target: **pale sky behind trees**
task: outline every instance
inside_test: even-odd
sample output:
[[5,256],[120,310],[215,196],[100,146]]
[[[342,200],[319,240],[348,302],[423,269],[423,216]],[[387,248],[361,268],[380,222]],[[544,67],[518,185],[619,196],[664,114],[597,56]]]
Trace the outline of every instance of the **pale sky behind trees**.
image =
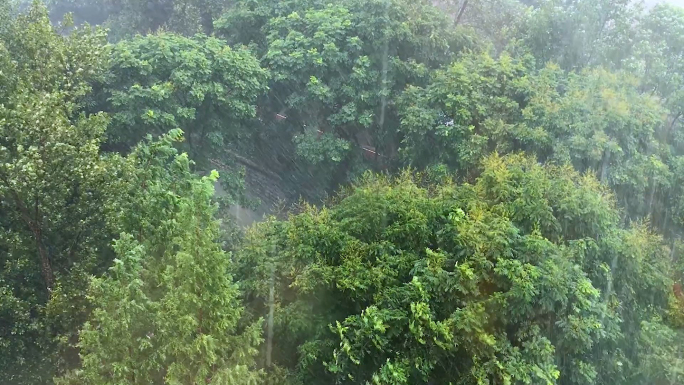
[[645,0],[645,4],[648,6],[652,6],[659,3],[663,3],[665,2],[676,5],[684,7],[684,0]]

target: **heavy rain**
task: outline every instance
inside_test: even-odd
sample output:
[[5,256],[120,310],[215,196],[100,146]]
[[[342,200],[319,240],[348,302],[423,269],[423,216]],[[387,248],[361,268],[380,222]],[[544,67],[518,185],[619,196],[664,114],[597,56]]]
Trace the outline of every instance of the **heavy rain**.
[[0,384],[97,385],[420,385],[684,385],[684,0],[0,0]]

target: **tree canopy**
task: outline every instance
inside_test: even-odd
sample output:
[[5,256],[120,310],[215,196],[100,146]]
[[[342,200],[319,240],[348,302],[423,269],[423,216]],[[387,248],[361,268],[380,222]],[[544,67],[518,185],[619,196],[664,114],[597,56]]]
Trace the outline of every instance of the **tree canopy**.
[[[659,349],[658,345],[648,346],[650,328],[669,330],[659,320],[666,315],[670,296],[669,255],[660,238],[641,224],[623,228],[613,194],[591,175],[583,175],[566,166],[540,166],[532,157],[492,155],[484,160],[482,172],[475,184],[455,184],[450,178],[435,184],[430,175],[405,173],[396,178],[370,176],[344,191],[329,208],[307,206],[284,222],[268,221],[251,230],[240,256],[247,293],[255,307],[254,314],[261,314],[271,269],[276,270],[276,357],[283,357],[283,365],[292,366],[303,383],[453,383],[474,384],[488,381],[507,383],[617,384],[636,377],[653,384],[661,377],[642,372],[643,353]],[[618,348],[641,337],[644,343],[639,350]],[[626,278],[635,275],[649,278],[638,282]]]
[[[684,382],[684,37],[684,9],[671,4],[646,5],[629,0],[235,0],[0,0],[0,382],[11,384],[375,384],[561,384],[670,385]],[[258,223],[244,226],[244,212]]]

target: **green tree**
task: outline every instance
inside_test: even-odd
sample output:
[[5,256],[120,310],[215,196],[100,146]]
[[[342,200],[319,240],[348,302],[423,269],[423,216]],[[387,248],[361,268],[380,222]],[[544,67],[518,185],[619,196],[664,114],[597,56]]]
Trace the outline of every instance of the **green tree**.
[[511,44],[522,37],[527,29],[533,9],[520,0],[441,0],[433,2],[441,9],[446,11],[458,27],[471,29],[476,37],[477,44],[490,45],[494,52],[498,53],[506,48],[510,49]]
[[668,193],[670,177],[666,144],[659,140],[666,114],[655,97],[640,92],[638,79],[623,73],[612,73],[601,69],[584,71],[578,74],[570,74],[563,81],[564,92],[557,92],[558,83],[548,80],[564,76],[551,66],[540,74],[539,81],[532,81],[533,92],[529,103],[523,112],[528,126],[546,130],[550,136],[546,148],[539,151],[542,160],[552,159],[557,162],[569,162],[579,171],[591,170],[616,191],[618,199],[631,219],[650,218],[656,225],[661,223],[662,215],[654,215],[654,211],[659,210],[656,193]]
[[176,128],[184,129],[191,152],[199,154],[249,136],[249,132],[244,132],[244,123],[255,116],[255,103],[258,96],[266,90],[266,71],[260,68],[258,61],[247,51],[242,49],[232,49],[217,39],[201,35],[190,38],[168,33],[161,33],[125,40],[113,46],[108,77],[101,86],[103,105],[94,106],[111,114],[110,141],[115,144],[121,142],[127,149],[149,134],[160,135]]
[[73,17],[75,25],[80,25],[86,23],[93,25],[103,25],[109,16],[110,11],[107,7],[105,0],[46,0],[44,1],[49,11],[50,17],[53,23],[58,22],[69,14]]
[[[628,69],[642,78],[641,88],[646,92],[659,96],[660,102],[667,110],[668,116],[658,134],[660,141],[668,147],[663,151],[672,172],[671,189],[663,194],[664,228],[670,235],[679,233],[681,235],[681,219],[683,196],[680,179],[682,167],[682,155],[684,155],[684,137],[682,133],[682,117],[684,113],[684,94],[682,86],[684,81],[684,67],[682,67],[682,50],[684,43],[682,36],[684,29],[684,12],[683,8],[661,4],[652,8],[639,25],[633,57],[629,58]],[[678,225],[669,230],[669,224],[674,222]]]
[[197,33],[211,34],[213,30],[213,22],[231,2],[224,0],[151,0],[147,1],[131,0],[46,0],[50,9],[53,18],[59,18],[68,13],[72,13],[77,22],[86,22],[105,25],[112,30],[111,39],[118,40],[140,34],[154,33],[163,30],[174,32],[187,36],[191,36]]
[[677,331],[662,325],[657,318],[654,322],[645,321],[642,325],[642,332],[638,339],[636,349],[642,350],[643,359],[639,370],[643,379],[643,383],[660,384],[666,385],[681,382],[684,378],[684,372],[682,369],[684,365],[682,346],[684,346],[684,335],[681,330]]
[[505,153],[521,151],[536,155],[539,161],[571,165],[580,172],[591,171],[613,189],[628,219],[649,219],[655,227],[666,228],[672,223],[673,207],[681,195],[672,178],[677,165],[673,141],[667,140],[667,111],[656,96],[642,92],[639,79],[624,71],[612,72],[600,68],[583,70],[577,73],[567,73],[552,63],[538,71],[533,69],[531,56],[511,57],[505,53],[495,60],[487,54],[465,55],[445,69],[436,71],[428,87],[409,87],[399,100],[402,111],[401,131],[403,139],[400,151],[403,161],[412,166],[422,168],[441,164],[465,177],[476,176],[478,160],[494,151]]
[[558,63],[564,70],[576,70],[591,66],[602,65],[611,68],[620,68],[624,59],[629,58],[635,41],[636,33],[635,27],[638,23],[641,15],[641,3],[628,0],[540,0],[533,10],[523,30],[522,37],[537,61],[539,68],[550,62]]
[[644,339],[644,349],[631,349],[632,340],[648,330],[644,320],[666,329],[653,318],[666,313],[669,294],[669,251],[662,246],[662,240],[642,227],[622,229],[612,194],[591,175],[582,176],[567,166],[541,166],[532,158],[494,155],[487,158],[476,184],[455,185],[447,180],[436,184],[431,173],[414,178],[408,173],[396,179],[370,177],[345,191],[327,208],[307,206],[284,222],[272,221],[258,226],[249,234],[239,259],[252,314],[263,314],[269,276],[275,270],[276,304],[274,350],[275,363],[291,368],[302,383],[366,383],[389,384],[431,383],[502,383],[621,384],[634,377],[642,360],[653,359],[665,366],[664,356],[639,354],[657,348],[657,341]]
[[[313,198],[358,175],[365,169],[380,169],[393,165],[397,148],[396,129],[398,122],[394,101],[407,84],[424,83],[430,70],[450,61],[469,41],[463,31],[451,29],[451,21],[428,1],[383,0],[363,1],[347,0],[333,4],[317,1],[296,0],[284,2],[266,1],[262,2],[240,1],[216,23],[217,31],[232,43],[252,44],[261,57],[262,65],[271,70],[273,76],[268,97],[260,104],[261,136],[265,142],[261,146],[260,159],[283,163],[278,157],[292,161],[289,170],[298,185],[291,188]],[[302,180],[311,182],[313,192],[302,188]]]
[[532,70],[531,57],[514,58],[505,54],[496,60],[486,53],[465,55],[444,69],[435,72],[428,87],[409,86],[398,101],[400,109],[402,142],[400,148],[400,154],[404,163],[420,169],[438,164],[442,164],[464,176],[476,171],[481,158],[495,150],[502,153],[522,149],[523,145],[531,149],[546,134],[542,131],[532,131],[522,124],[522,108],[526,99],[526,83]]
[[122,41],[112,47],[109,70],[105,80],[95,85],[98,91],[93,97],[91,111],[106,111],[113,118],[108,130],[107,150],[126,151],[147,135],[161,135],[173,129],[180,128],[186,133],[187,145],[185,149],[200,165],[200,169],[207,170],[217,165],[211,161],[218,160],[220,165],[232,170],[224,182],[230,185],[228,190],[237,195],[242,181],[229,153],[251,148],[254,135],[250,121],[256,116],[256,99],[266,91],[267,72],[261,68],[256,58],[244,48],[233,49],[216,38],[199,35],[189,38],[169,33],[158,33]]
[[230,255],[223,251],[219,242],[219,223],[214,217],[216,207],[212,200],[214,184],[219,176],[215,171],[200,179],[191,170],[192,163],[186,153],[178,154],[171,145],[182,138],[182,132],[176,129],[158,141],[140,144],[126,159],[126,182],[124,188],[133,198],[121,205],[117,213],[123,231],[114,246],[117,256],[108,275],[93,280],[88,294],[94,303],[94,310],[80,333],[79,345],[83,367],[64,379],[64,383],[93,384],[256,384],[260,374],[253,370],[253,359],[261,338],[260,321],[248,326],[238,334],[241,312],[238,291],[230,276]]
[[3,321],[0,330],[0,381],[14,384],[47,382],[57,371],[74,364],[77,359],[69,344],[75,341],[77,328],[83,320],[88,303],[84,293],[90,275],[99,273],[112,256],[109,245],[111,234],[105,221],[108,200],[118,192],[111,186],[111,176],[117,168],[116,157],[102,157],[98,151],[108,119],[102,114],[84,115],[77,112],[84,97],[90,89],[89,83],[102,73],[105,61],[104,34],[101,30],[77,29],[68,34],[61,34],[50,25],[46,9],[37,2],[26,13],[12,17],[0,30],[0,307]]

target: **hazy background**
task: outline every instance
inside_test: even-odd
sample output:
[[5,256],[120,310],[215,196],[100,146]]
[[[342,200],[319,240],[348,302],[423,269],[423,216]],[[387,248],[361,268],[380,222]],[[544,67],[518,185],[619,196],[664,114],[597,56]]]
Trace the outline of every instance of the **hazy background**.
[[648,6],[652,6],[659,3],[668,3],[684,7],[684,0],[645,0],[646,5]]

